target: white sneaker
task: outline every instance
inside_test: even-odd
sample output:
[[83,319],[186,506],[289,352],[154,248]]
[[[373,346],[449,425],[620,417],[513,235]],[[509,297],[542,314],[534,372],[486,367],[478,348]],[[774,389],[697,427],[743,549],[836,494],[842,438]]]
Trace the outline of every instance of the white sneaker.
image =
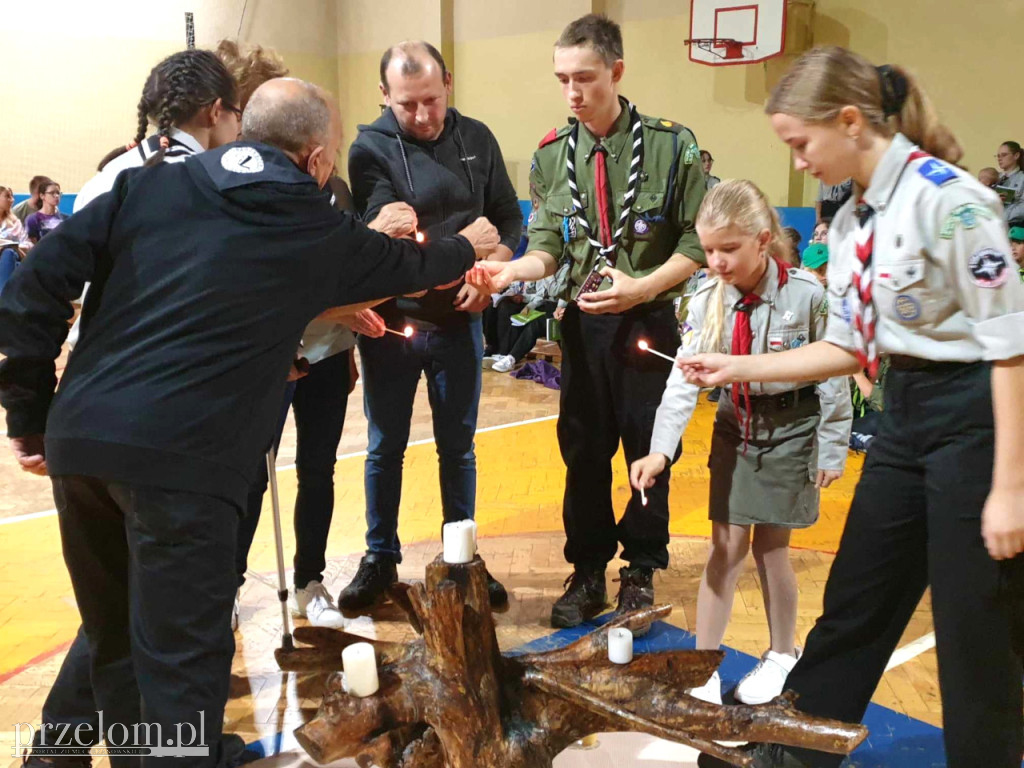
[[311,580],[304,588],[295,588],[292,604],[292,611],[294,615],[307,619],[312,626],[318,627],[341,628],[345,626],[345,621],[329,593],[320,581]]
[[721,681],[719,672],[715,671],[707,682],[702,686],[696,687],[688,690],[687,693],[694,698],[713,704],[722,705]]
[[515,358],[510,355],[506,355],[494,361],[492,368],[493,371],[501,373],[510,372],[513,368],[515,364]]
[[795,665],[800,655],[800,649],[796,648],[796,655],[782,654],[770,650],[765,652],[756,666],[740,682],[734,692],[736,700],[749,705],[758,705],[768,703],[783,692],[788,675]]
[[233,632],[237,631],[239,627],[239,613],[240,605],[239,601],[240,589],[236,591],[236,596],[234,600],[231,618],[231,628]]

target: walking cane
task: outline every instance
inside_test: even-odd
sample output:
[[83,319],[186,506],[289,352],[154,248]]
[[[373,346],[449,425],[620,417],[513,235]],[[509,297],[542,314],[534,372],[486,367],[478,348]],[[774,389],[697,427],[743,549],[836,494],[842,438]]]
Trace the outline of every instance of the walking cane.
[[276,473],[276,454],[272,445],[266,455],[268,480],[271,493],[278,576],[278,595],[281,605],[283,625],[282,645],[280,650],[286,652],[295,650],[290,629],[288,607],[288,589],[286,585],[285,564],[284,559],[279,497]]

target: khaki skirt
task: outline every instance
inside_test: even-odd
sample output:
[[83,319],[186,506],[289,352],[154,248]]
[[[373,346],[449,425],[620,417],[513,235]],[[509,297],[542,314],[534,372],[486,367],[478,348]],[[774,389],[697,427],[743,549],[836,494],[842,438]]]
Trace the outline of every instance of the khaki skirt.
[[780,408],[772,402],[751,403],[752,415],[749,440],[744,453],[742,409],[737,413],[728,392],[723,391],[716,416],[708,465],[711,474],[709,517],[712,521],[740,525],[768,524],[796,528],[808,527],[817,521],[819,510],[819,491],[815,486],[817,470],[817,429],[820,419],[820,405],[817,395],[802,398],[792,407]]

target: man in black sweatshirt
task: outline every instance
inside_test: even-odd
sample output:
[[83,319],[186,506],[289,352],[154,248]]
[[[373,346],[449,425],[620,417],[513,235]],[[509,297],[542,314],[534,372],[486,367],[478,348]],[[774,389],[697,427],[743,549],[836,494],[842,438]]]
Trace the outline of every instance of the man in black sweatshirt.
[[[431,290],[422,295],[401,297],[377,309],[387,326],[398,330],[411,325],[416,333],[408,340],[389,334],[379,338],[361,337],[358,343],[363,366],[364,404],[369,424],[369,442],[365,470],[367,513],[367,551],[352,582],[339,595],[339,604],[346,613],[360,613],[378,601],[397,578],[396,564],[402,559],[397,530],[404,454],[408,442],[414,397],[421,374],[426,374],[438,458],[444,523],[475,517],[476,469],[474,441],[481,386],[483,335],[479,313],[490,299],[464,283],[446,290]],[[509,260],[521,237],[522,215],[496,140],[486,125],[447,107],[453,81],[438,50],[425,42],[408,42],[389,48],[380,62],[380,87],[388,108],[372,125],[362,126],[349,154],[349,175],[356,207],[366,222],[372,221],[386,204],[401,200],[415,208],[420,232],[428,242],[449,235],[483,214],[499,230],[502,242],[490,259]],[[491,577],[489,587],[492,605],[507,603],[506,590]]]
[[[238,518],[263,450],[270,444],[288,372],[305,326],[322,311],[426,288],[458,279],[482,251],[497,244],[497,232],[482,218],[451,238],[437,238],[425,246],[385,237],[333,208],[322,188],[331,174],[342,133],[337,107],[322,90],[298,80],[273,80],[258,89],[242,119],[245,139],[184,162],[124,171],[110,192],[99,197],[38,246],[0,298],[0,390],[12,445],[23,469],[52,477],[65,555],[89,644],[95,699],[107,724],[158,723],[165,739],[191,724],[211,748],[208,756],[177,759],[176,766],[216,764],[234,642],[229,622],[237,583],[233,560]],[[83,311],[82,334],[55,394],[55,361],[67,332],[70,302],[92,280]]]

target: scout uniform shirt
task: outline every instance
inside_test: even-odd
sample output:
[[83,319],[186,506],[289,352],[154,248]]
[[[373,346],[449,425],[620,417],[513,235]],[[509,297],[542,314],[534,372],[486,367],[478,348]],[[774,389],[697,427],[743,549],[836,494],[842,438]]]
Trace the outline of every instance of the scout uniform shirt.
[[[828,302],[824,289],[814,276],[804,270],[789,268],[787,281],[781,289],[778,284],[778,262],[769,258],[768,269],[754,292],[763,300],[751,310],[750,322],[753,335],[750,354],[769,354],[806,345],[824,337],[828,311]],[[817,384],[821,413],[817,434],[819,469],[841,470],[845,467],[852,416],[852,403],[846,383],[847,377],[839,376]],[[673,457],[682,434],[695,408],[700,388],[686,381],[680,369],[673,365],[656,417],[650,451]],[[701,332],[709,312],[715,309],[708,304],[719,299],[717,278],[703,285],[692,299],[677,356],[691,356],[699,352]],[[725,285],[721,347],[717,351],[729,353],[737,304],[744,295],[733,286]],[[804,388],[804,382],[750,382],[750,398],[765,395],[776,395]]]
[[[707,263],[693,225],[705,192],[705,182],[697,143],[692,133],[680,124],[641,115],[643,151],[637,193],[613,259],[615,268],[634,278],[650,274],[678,252],[701,264]],[[567,168],[572,123],[547,135],[533,156],[530,181],[533,210],[529,218],[529,250],[539,250],[551,255],[562,264],[571,262],[568,283],[561,295],[573,300],[599,258],[574,214]],[[620,98],[623,111],[602,143],[609,150],[606,161],[611,200],[609,213],[613,231],[617,229],[628,181],[633,148],[628,102]],[[575,156],[575,166],[582,208],[598,240],[599,209],[594,196],[594,157],[597,141],[585,126],[579,126]],[[681,294],[683,285],[677,285],[658,296],[656,300],[673,299]]]
[[[935,361],[969,362],[1003,360],[1024,354],[1024,289],[1016,277],[998,196],[961,169],[924,154],[905,137],[898,133],[876,168],[862,200],[874,209],[874,234],[872,298],[877,316],[875,336],[879,353],[904,355]],[[852,198],[840,211],[830,227],[828,282],[830,319],[825,340],[849,351],[858,351],[852,326],[857,302],[852,276],[857,260],[857,200]]]

